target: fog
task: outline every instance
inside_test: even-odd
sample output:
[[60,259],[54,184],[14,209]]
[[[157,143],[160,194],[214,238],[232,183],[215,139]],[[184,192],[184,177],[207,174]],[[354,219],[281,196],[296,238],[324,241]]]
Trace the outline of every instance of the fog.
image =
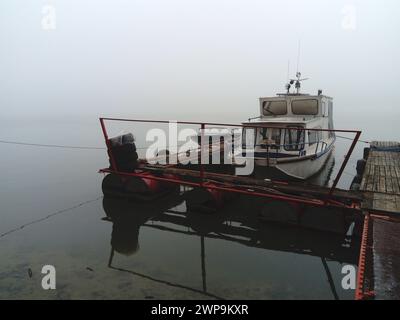
[[1,0],[0,5],[0,117],[19,117],[124,115],[137,117],[148,116],[173,119],[190,118],[213,120],[216,115],[230,117],[236,114],[244,117],[257,115],[257,98],[283,91],[287,76],[288,60],[290,60],[290,77],[294,76],[297,68],[298,46],[300,41],[299,68],[303,75],[311,78],[303,84],[303,92],[316,93],[318,89],[335,98],[335,115],[344,117],[361,112],[374,118],[374,113],[383,111],[391,117],[400,115],[397,109],[400,104],[397,85],[399,75],[400,37],[400,5],[399,1],[331,1],[311,0],[307,1],[203,0],[137,0],[133,1],[67,0]]

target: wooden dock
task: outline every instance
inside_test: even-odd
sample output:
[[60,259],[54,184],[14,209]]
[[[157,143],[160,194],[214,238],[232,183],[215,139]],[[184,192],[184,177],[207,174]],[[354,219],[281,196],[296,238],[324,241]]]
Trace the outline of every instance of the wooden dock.
[[390,213],[400,213],[400,143],[396,142],[380,142],[376,141],[371,143],[371,146],[363,175],[360,189],[364,194],[364,201],[362,207],[363,209],[371,211],[378,211]]
[[358,269],[358,281],[356,293],[356,299],[373,299],[396,300],[400,299],[400,142],[382,142],[376,141],[371,143],[365,166],[360,188],[364,195],[364,199],[361,206],[364,211],[365,217]]

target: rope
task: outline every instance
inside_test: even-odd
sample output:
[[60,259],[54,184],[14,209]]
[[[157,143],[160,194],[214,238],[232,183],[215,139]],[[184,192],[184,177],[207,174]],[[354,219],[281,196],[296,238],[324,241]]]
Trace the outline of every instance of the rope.
[[22,145],[26,146],[45,147],[57,148],[74,149],[79,149],[98,150],[104,150],[107,148],[102,147],[98,147],[80,146],[62,145],[50,144],[46,144],[30,143],[14,141],[0,140],[0,143],[7,144]]
[[[353,141],[355,139],[353,138],[346,137],[344,136],[336,135],[336,137],[344,139]],[[368,141],[362,140],[358,140],[358,142],[361,142],[366,144],[370,144],[370,142]]]
[[[0,139],[0,143],[7,144],[20,145],[24,146],[43,147],[56,148],[73,149],[94,150],[105,150],[108,148],[104,147],[84,146],[63,145],[53,144],[48,144],[30,143],[17,141],[1,140]],[[148,149],[148,147],[136,147],[137,150],[141,150]],[[168,146],[167,147],[171,148],[175,147],[178,148],[184,145],[183,143],[182,145]],[[192,149],[190,150],[194,150],[196,149]]]
[[21,230],[26,227],[46,220],[52,217],[66,212],[71,211],[85,205],[96,201],[104,197],[102,196],[101,196],[94,199],[83,202],[68,208],[59,210],[50,214],[45,217],[35,220],[32,221],[20,226],[10,230],[1,234],[0,233],[0,238],[2,238],[8,235]]
[[[19,145],[26,146],[41,147],[58,148],[71,149],[92,150],[105,150],[108,149],[104,147],[84,146],[77,146],[67,145],[49,144],[45,144],[31,143],[15,141],[1,140],[0,139],[0,143],[7,144]],[[146,147],[136,147],[137,150],[146,149],[148,148]]]

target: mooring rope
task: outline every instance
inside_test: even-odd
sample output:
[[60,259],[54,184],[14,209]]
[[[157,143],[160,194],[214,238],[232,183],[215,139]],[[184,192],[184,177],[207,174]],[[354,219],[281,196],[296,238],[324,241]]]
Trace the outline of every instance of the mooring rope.
[[[56,148],[71,149],[92,150],[104,150],[108,149],[106,147],[86,146],[78,146],[68,145],[50,144],[46,144],[32,143],[16,141],[2,140],[0,140],[0,143],[6,144],[19,145],[26,146],[41,147]],[[137,150],[140,150],[147,149],[147,147],[136,147]]]
[[42,218],[35,220],[32,221],[10,230],[1,234],[0,233],[0,238],[2,238],[8,235],[21,230],[28,226],[39,223],[57,215],[74,210],[87,204],[97,201],[102,198],[104,196],[100,196],[94,199],[82,202],[71,207],[59,210],[48,215]]
[[75,149],[83,149],[100,150],[104,150],[107,148],[101,147],[81,146],[64,145],[52,144],[47,144],[31,143],[14,141],[0,140],[0,143],[8,144],[21,145],[27,146],[44,147],[56,148]]
[[[106,147],[86,146],[63,145],[57,144],[48,144],[32,143],[17,141],[4,140],[0,140],[0,143],[7,144],[18,145],[27,146],[40,147],[57,148],[72,149],[93,150],[107,150],[107,148]],[[141,150],[148,149],[148,147],[136,147],[137,150]],[[167,146],[170,148],[174,148],[172,147],[178,148],[182,146],[183,145],[178,145],[174,146]],[[191,149],[194,150],[196,149]]]
[[[344,136],[336,135],[336,137],[344,139],[353,141],[355,139],[353,138],[346,137]],[[370,143],[369,141],[361,140],[360,139],[356,142],[366,143],[364,144],[370,144]]]

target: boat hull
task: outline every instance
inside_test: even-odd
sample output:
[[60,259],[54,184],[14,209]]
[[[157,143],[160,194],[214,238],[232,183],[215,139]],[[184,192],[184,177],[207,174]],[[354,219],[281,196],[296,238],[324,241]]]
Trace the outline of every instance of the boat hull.
[[265,176],[265,178],[270,178],[274,179],[281,178],[288,178],[288,177],[300,180],[304,180],[309,178],[313,176],[322,170],[327,161],[331,154],[334,148],[332,147],[327,150],[323,153],[316,157],[308,157],[293,159],[293,161],[283,161],[280,159],[275,162],[267,159],[255,159],[256,171],[258,176]]

